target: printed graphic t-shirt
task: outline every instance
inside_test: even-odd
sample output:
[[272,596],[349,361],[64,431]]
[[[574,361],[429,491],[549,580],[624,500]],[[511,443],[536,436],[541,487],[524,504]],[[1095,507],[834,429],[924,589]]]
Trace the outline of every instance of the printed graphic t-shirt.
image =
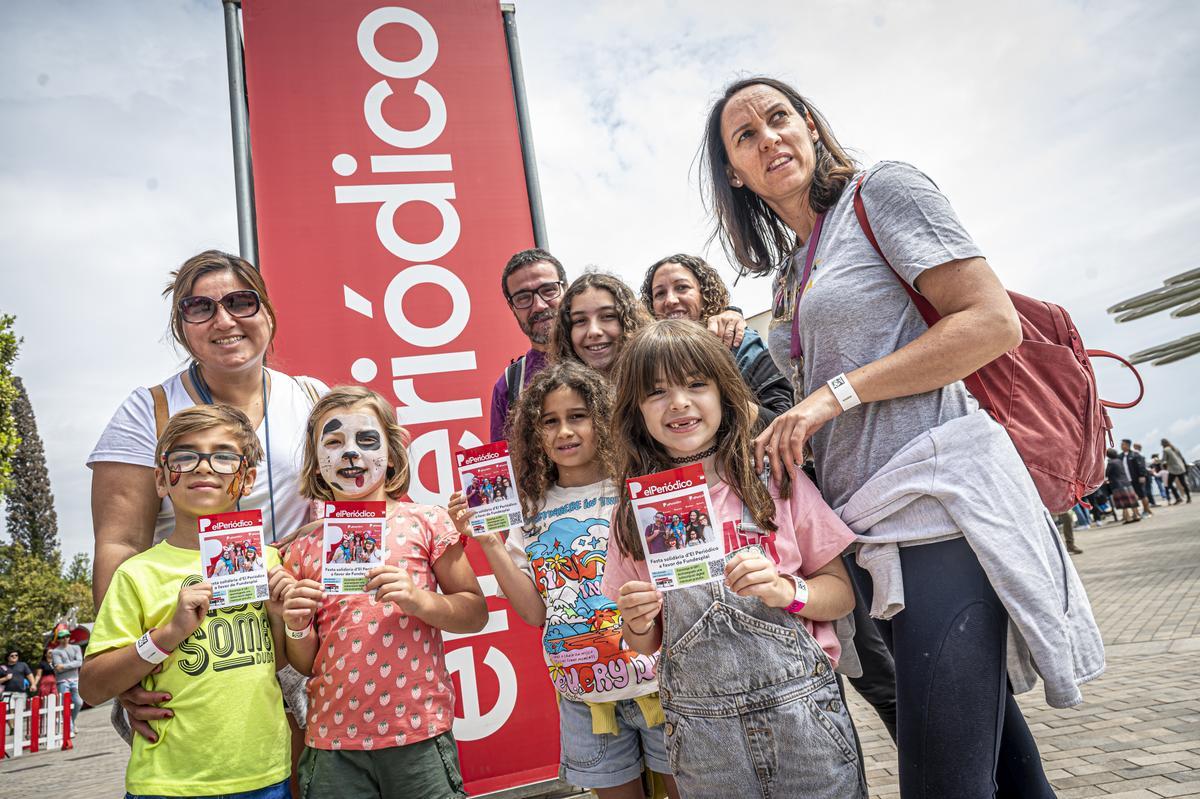
[[[161,673],[148,675],[141,683],[147,690],[169,692],[173,717],[149,722],[159,738],[155,743],[135,734],[126,774],[126,791],[136,795],[207,795],[249,792],[287,779],[291,771],[289,733],[275,667],[275,651],[265,602],[210,610],[199,628],[164,661]],[[88,648],[89,656],[131,645],[149,629],[166,625],[174,614],[181,585],[200,583],[200,550],[184,549],[162,542],[124,562],[117,570],[97,617]],[[280,564],[277,551],[267,547],[267,568]]]
[[521,536],[518,529],[510,532],[506,547],[515,563],[530,576],[548,607],[543,636],[544,657],[553,685],[562,696],[577,701],[602,702],[635,698],[657,691],[656,668],[658,655],[643,656],[626,647],[621,638],[621,618],[614,601],[602,593],[611,517],[617,502],[616,486],[610,479],[582,487],[550,487],[537,517]]
[[[410,617],[391,602],[377,603],[373,594],[328,596],[318,611],[314,627],[320,641],[308,686],[309,713],[305,734],[306,745],[319,749],[374,750],[410,744],[440,735],[451,728],[454,717],[454,688],[445,664],[441,632],[415,617]],[[385,564],[405,566],[415,585],[430,591],[438,590],[433,565],[460,537],[444,508],[399,502],[389,509]],[[300,534],[287,550],[284,566],[298,579],[321,580],[323,529],[319,523],[313,530]]]
[[[777,484],[772,480],[768,490],[775,501],[777,531],[758,530],[737,494],[725,482],[713,482],[709,488],[714,511],[723,536],[726,553],[751,544],[758,544],[767,556],[773,560],[779,572],[807,577],[840,555],[856,537],[825,502],[816,488],[803,474],[793,481],[790,498],[779,497]],[[633,580],[649,582],[649,573],[645,561],[636,561],[622,554],[615,543],[610,547],[603,585],[604,593],[615,600],[622,585]],[[836,666],[841,650],[833,622],[818,622],[803,618],[804,625]]]

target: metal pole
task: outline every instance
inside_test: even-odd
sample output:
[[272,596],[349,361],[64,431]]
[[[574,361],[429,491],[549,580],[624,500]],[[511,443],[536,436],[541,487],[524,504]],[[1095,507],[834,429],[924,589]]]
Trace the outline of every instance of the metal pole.
[[515,5],[502,2],[501,9],[504,23],[520,140],[535,243],[539,248],[548,249],[548,243],[532,136],[527,107],[525,86],[521,64],[519,44],[515,19]]
[[241,0],[223,0],[232,134],[239,247],[241,257],[258,267],[258,256],[247,104],[246,96],[242,41],[238,13]]

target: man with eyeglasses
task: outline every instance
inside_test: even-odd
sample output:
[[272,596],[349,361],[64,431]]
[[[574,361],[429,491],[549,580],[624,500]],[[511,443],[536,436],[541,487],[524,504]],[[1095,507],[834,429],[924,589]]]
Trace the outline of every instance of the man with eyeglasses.
[[513,360],[500,376],[493,390],[491,408],[490,433],[492,441],[506,439],[508,409],[514,404],[521,390],[547,364],[547,350],[556,312],[567,282],[566,273],[560,261],[548,252],[539,248],[532,248],[513,254],[502,271],[502,290],[509,307],[522,331],[530,341],[530,349],[523,355]]

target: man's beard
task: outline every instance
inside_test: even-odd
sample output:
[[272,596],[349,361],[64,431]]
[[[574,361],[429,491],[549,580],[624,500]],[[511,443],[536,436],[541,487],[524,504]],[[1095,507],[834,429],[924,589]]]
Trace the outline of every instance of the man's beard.
[[527,319],[519,322],[521,328],[530,341],[536,344],[545,346],[548,342],[550,337],[550,331],[542,332],[535,330],[534,325],[543,320],[553,320],[555,313],[554,309],[545,309],[529,316]]

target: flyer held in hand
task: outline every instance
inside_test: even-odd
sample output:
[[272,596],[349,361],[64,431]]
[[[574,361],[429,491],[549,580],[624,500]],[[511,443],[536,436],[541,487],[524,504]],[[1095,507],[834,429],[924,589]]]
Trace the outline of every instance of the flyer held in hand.
[[386,561],[386,501],[344,502],[324,502],[324,517],[321,582],[326,594],[334,595],[363,593],[367,582],[367,573]]
[[692,464],[657,473],[630,479],[627,483],[652,582],[658,590],[669,590],[723,579],[725,562],[723,540],[714,532],[714,513],[702,464]]
[[262,513],[258,509],[200,516],[198,520],[201,572],[214,589],[210,607],[233,607],[268,599],[269,590],[264,547]]
[[507,442],[499,441],[477,447],[460,451],[456,455],[463,490],[469,510],[475,511],[471,521],[473,535],[484,533],[498,533],[521,527],[524,521]]

